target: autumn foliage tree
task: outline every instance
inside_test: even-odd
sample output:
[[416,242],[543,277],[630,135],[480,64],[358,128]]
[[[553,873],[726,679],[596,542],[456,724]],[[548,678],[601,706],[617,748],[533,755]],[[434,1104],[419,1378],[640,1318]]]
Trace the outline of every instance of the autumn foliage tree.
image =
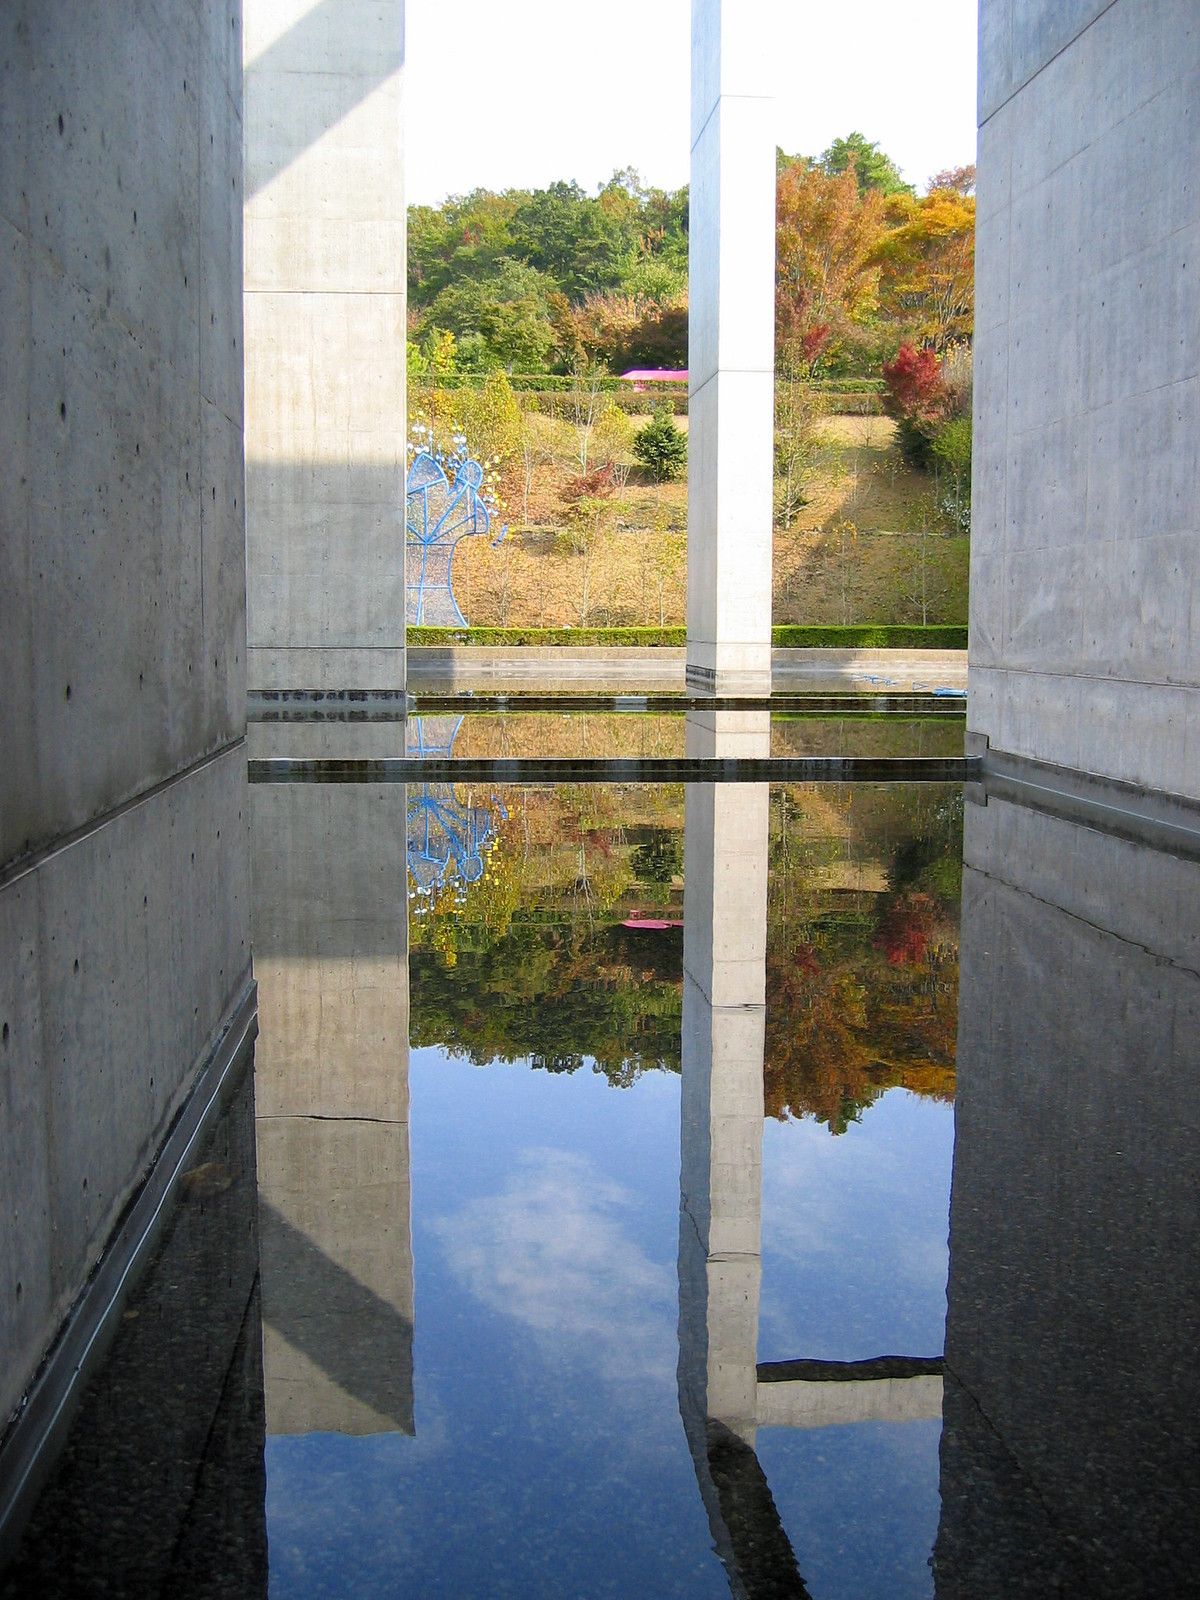
[[947,187],[933,189],[920,199],[894,194],[887,202],[887,227],[875,244],[870,260],[879,270],[879,300],[881,309],[903,327],[911,339],[940,351],[973,332],[974,284],[975,199],[963,190],[970,168],[938,175]]
[[799,158],[781,161],[777,183],[776,339],[781,364],[810,371],[821,358],[852,346],[876,308],[880,269],[874,258],[885,227],[885,199],[876,188],[860,189],[853,164],[840,173],[826,173],[819,165]]
[[947,416],[949,395],[942,373],[942,361],[931,346],[920,349],[906,341],[900,347],[892,361],[883,363],[882,371],[886,386],[885,409],[897,422],[901,449],[906,458],[915,464],[924,465],[928,462],[932,441],[938,428]]

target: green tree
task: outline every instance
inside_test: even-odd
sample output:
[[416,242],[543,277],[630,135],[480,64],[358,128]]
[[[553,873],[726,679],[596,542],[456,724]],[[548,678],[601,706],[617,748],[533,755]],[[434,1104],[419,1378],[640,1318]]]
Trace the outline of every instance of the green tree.
[[653,410],[650,422],[639,431],[633,442],[633,453],[637,460],[653,472],[657,482],[669,481],[679,476],[687,464],[687,440],[677,426],[670,410],[664,406],[656,406]]
[[915,192],[912,186],[904,181],[894,161],[881,151],[877,142],[867,140],[862,133],[854,131],[845,137],[835,139],[819,158],[820,169],[828,176],[836,176],[854,168],[860,191],[875,190],[886,196],[899,193],[911,195]]
[[428,314],[430,323],[454,333],[458,340],[460,366],[482,370],[498,364],[513,372],[543,371],[555,341],[548,313],[548,295],[552,287],[543,274],[522,262],[502,257],[491,276],[451,282],[433,301]]

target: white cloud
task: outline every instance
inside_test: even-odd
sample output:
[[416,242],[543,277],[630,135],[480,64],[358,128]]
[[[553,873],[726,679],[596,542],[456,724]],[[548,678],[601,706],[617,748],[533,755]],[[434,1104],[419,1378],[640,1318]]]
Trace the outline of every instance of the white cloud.
[[434,1220],[430,1228],[442,1244],[448,1264],[461,1283],[488,1308],[519,1321],[547,1344],[592,1363],[607,1380],[661,1379],[674,1371],[676,1360],[676,1277],[674,1268],[652,1262],[623,1226],[622,1215],[632,1207],[633,1196],[605,1178],[587,1160],[556,1150],[528,1150],[522,1153],[503,1191],[471,1201],[458,1212]]

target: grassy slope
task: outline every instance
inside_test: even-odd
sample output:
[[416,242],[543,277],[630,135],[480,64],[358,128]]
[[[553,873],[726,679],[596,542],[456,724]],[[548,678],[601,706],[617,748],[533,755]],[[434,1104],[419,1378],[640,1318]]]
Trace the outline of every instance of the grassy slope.
[[[682,625],[686,607],[686,484],[655,485],[634,468],[621,495],[605,503],[598,535],[570,538],[562,491],[577,468],[575,430],[559,419],[538,417],[538,455],[528,505],[528,521],[522,525],[523,487],[518,470],[510,469],[504,486],[511,537],[495,549],[486,539],[465,540],[456,558],[455,588],[469,621],[476,625],[538,628]],[[774,623],[921,624],[921,521],[931,525],[934,482],[927,475],[904,468],[896,448],[893,424],[885,418],[830,417],[824,421],[802,507],[790,528],[777,527],[774,538]],[[925,617],[929,624],[966,624],[968,540],[937,533],[925,538]]]

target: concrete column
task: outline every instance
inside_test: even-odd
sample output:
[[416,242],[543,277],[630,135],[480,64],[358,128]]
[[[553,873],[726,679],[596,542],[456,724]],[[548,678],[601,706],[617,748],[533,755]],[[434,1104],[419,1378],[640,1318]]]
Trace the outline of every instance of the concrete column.
[[245,258],[247,538],[249,685],[250,689],[404,689],[404,544],[406,265],[402,105],[404,0],[246,0]]
[[770,660],[773,461],[775,163],[770,8],[763,0],[693,0],[690,252],[687,681],[690,688],[717,693],[770,693]]
[[968,728],[1004,752],[1200,799],[1200,210],[1195,175],[1200,165],[1200,62],[1193,5],[1131,1],[981,0],[980,40],[975,417]]
[[275,1434],[412,1432],[413,1267],[410,1235],[406,818],[406,786],[261,786],[253,790],[255,964],[260,996],[260,1033],[255,1057],[267,1431]]

